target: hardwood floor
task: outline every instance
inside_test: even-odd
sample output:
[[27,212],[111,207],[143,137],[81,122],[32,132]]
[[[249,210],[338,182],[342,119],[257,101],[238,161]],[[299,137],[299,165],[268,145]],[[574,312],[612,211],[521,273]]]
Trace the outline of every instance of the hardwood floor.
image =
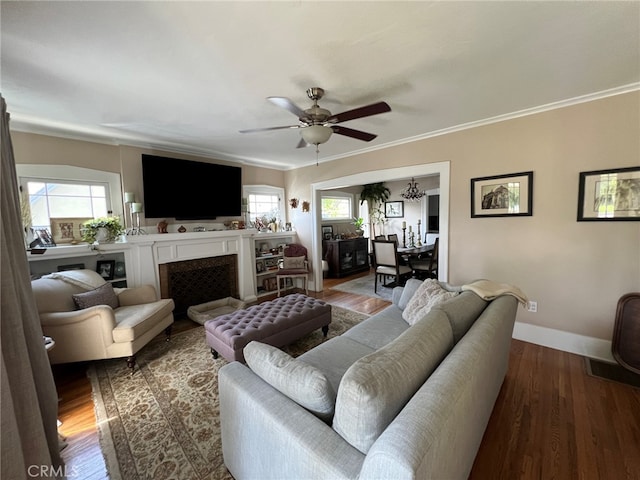
[[[470,476],[472,480],[499,479],[640,479],[640,389],[587,376],[584,357],[524,342],[512,340],[509,369],[495,406]],[[67,437],[68,446],[61,452],[68,468],[78,473],[78,478],[95,480],[108,478],[100,449],[90,383],[86,375],[86,364],[54,365],[54,375],[60,399],[59,407],[60,433]],[[333,286],[353,278],[324,280],[324,292],[310,293],[335,305],[373,315],[390,304],[386,301],[332,290]],[[173,331],[177,332],[198,326],[188,319],[177,320]]]

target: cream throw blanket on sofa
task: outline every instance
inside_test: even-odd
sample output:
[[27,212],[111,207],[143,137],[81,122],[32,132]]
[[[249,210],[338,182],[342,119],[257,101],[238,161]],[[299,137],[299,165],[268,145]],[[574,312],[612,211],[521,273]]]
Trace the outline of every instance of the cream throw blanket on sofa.
[[102,278],[98,279],[95,275],[87,275],[84,270],[67,270],[69,271],[55,272],[41,277],[47,279],[57,279],[87,290],[92,290],[99,287],[106,282]]
[[528,302],[528,298],[518,287],[507,284],[494,282],[490,280],[482,279],[462,286],[462,290],[465,291],[470,290],[485,300],[492,300],[501,295],[509,295],[513,296],[522,304],[526,306]]

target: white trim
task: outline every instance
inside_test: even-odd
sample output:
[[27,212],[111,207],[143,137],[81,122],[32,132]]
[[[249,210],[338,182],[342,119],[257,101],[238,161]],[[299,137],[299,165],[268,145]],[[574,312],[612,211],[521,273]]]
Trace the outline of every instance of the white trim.
[[[312,261],[314,265],[321,265],[322,238],[321,229],[321,211],[319,207],[322,190],[331,189],[353,185],[365,185],[365,184],[438,174],[440,178],[440,233],[438,266],[439,280],[448,281],[448,253],[450,182],[450,161],[414,165],[378,170],[368,171],[332,179],[311,184],[313,201],[311,207],[314,231],[312,235]],[[317,291],[321,291],[323,282],[321,269],[315,269],[313,288]]]
[[[159,149],[169,152],[187,154],[280,170],[292,170],[306,165],[283,165],[277,161],[232,154],[225,152],[191,147],[177,142],[162,141],[141,135],[121,133],[117,135],[110,129],[88,127],[66,122],[51,121],[32,115],[12,113],[11,131],[30,133],[118,146],[124,145],[142,148]],[[473,128],[580,104],[640,90],[640,81],[630,84],[542,105],[476,121],[458,125],[399,140],[323,158],[320,163],[384,149],[395,146]]]
[[514,327],[513,338],[531,343],[600,360],[616,363],[611,353],[611,341],[558,330],[526,323],[516,322]]
[[16,171],[19,184],[23,178],[29,178],[54,180],[87,181],[107,183],[109,188],[108,197],[108,206],[114,214],[118,216],[124,221],[125,217],[124,212],[122,187],[120,174],[111,172],[67,165],[33,164],[16,164]]

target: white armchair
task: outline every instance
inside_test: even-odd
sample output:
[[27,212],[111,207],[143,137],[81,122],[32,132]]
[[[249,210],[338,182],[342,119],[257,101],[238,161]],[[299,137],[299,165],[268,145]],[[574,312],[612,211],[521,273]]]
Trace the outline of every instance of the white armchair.
[[101,359],[126,357],[128,366],[133,369],[135,365],[135,354],[150,341],[164,330],[169,340],[173,318],[174,302],[170,299],[158,299],[155,288],[151,285],[122,289],[112,289],[99,274],[90,270],[75,270],[51,274],[31,282],[44,334],[54,339],[56,346],[49,353],[51,363],[56,364]]

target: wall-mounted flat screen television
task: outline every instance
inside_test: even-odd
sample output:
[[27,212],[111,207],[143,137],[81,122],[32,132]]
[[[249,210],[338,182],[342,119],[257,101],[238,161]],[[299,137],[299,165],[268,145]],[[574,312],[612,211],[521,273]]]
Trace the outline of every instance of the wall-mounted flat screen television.
[[242,189],[241,167],[193,161],[142,154],[142,161],[144,200],[144,213],[146,218],[174,218],[178,220],[200,220],[215,219],[219,217],[236,217],[241,215]]

